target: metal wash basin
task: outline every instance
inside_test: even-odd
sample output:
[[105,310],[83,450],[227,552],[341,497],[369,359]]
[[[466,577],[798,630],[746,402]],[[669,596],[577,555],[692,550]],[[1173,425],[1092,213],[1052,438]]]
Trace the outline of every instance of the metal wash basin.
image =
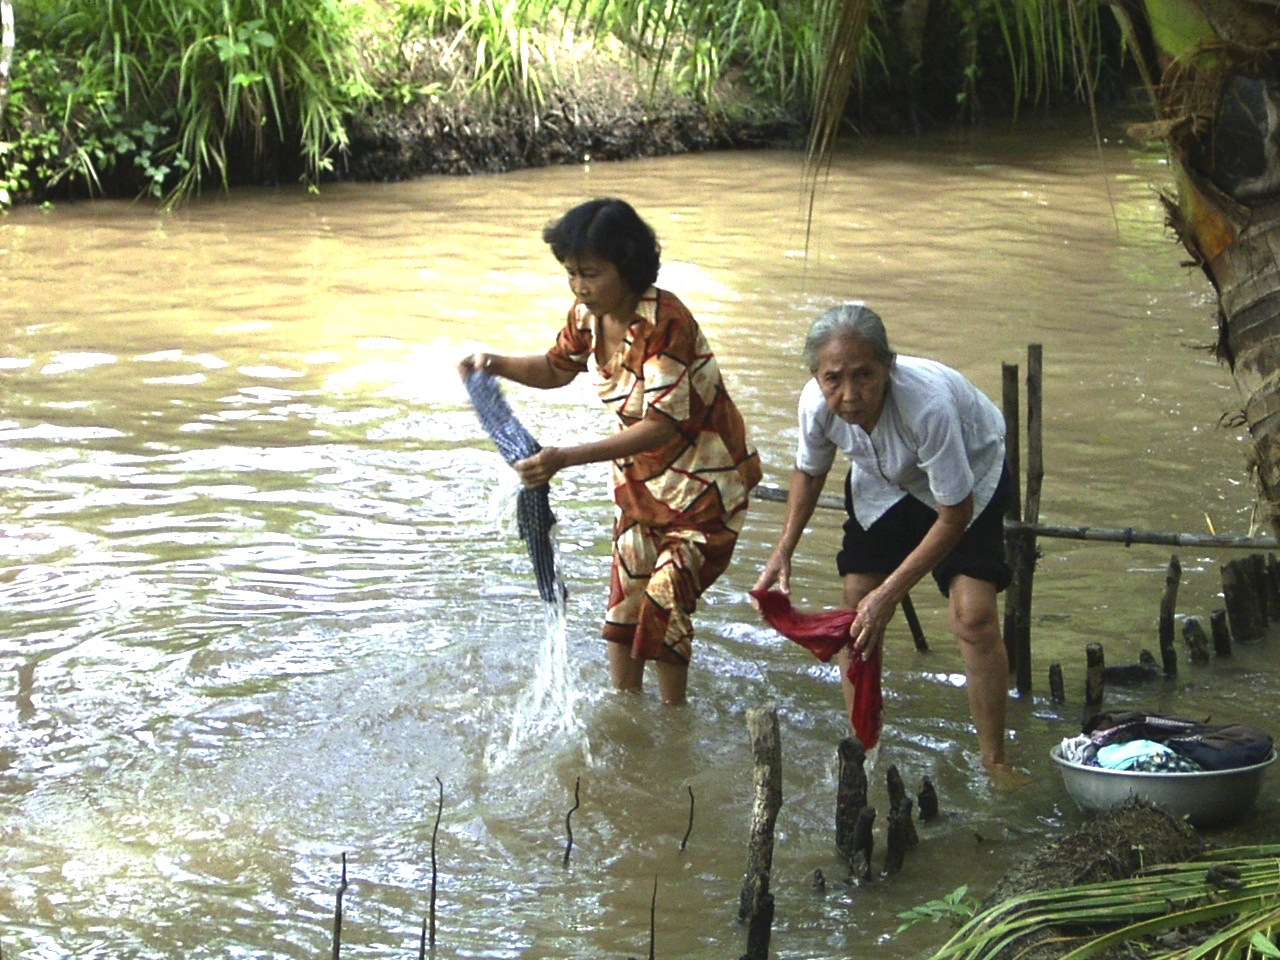
[[1085,811],[1096,812],[1104,811],[1132,796],[1157,804],[1176,816],[1185,816],[1197,827],[1220,825],[1240,819],[1251,809],[1258,796],[1266,770],[1278,757],[1274,750],[1264,762],[1248,766],[1218,771],[1190,772],[1145,772],[1121,771],[1077,764],[1063,759],[1060,746],[1054,745],[1049,756],[1060,768],[1065,786],[1072,799]]

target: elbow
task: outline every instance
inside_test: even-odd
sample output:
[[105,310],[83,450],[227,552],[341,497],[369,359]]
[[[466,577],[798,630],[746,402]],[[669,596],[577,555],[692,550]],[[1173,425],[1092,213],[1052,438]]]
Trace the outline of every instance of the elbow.
[[948,506],[939,504],[937,512],[939,520],[946,526],[954,530],[958,530],[962,534],[967,528],[973,517],[973,499],[971,495],[964,500],[957,504]]

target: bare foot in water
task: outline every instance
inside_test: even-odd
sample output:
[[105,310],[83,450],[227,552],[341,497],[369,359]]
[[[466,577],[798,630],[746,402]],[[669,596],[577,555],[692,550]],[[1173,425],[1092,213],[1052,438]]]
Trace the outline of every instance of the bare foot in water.
[[993,788],[1000,790],[1018,790],[1032,785],[1033,779],[1029,772],[1014,767],[1006,762],[999,763],[983,763]]

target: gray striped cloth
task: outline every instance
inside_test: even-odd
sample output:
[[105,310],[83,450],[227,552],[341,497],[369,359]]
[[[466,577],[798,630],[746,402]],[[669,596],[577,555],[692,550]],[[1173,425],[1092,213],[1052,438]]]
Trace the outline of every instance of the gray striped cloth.
[[[519,536],[525,541],[533,564],[541,600],[549,603],[562,602],[568,593],[556,567],[550,532],[556,521],[549,504],[549,484],[544,484],[537,488],[521,487],[517,500],[517,516]],[[515,416],[507,403],[496,378],[482,371],[473,371],[465,377],[465,385],[472,404],[483,426],[506,461],[511,464],[536,453],[542,448]]]

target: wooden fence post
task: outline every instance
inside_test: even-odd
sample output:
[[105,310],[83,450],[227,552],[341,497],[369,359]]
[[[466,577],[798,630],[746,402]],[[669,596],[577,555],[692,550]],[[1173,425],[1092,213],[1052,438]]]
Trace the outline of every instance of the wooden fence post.
[[[1006,430],[1005,437],[1006,464],[1011,482],[1010,496],[1005,515],[1006,521],[1018,524],[1022,519],[1021,494],[1021,429],[1018,368],[1016,364],[1003,363],[1002,368],[1002,404]],[[1018,599],[1020,591],[1019,575],[1021,568],[1018,558],[1022,540],[1016,530],[1006,529],[1004,537],[1006,558],[1014,575],[1005,593],[1003,625],[1003,636],[1010,673],[1016,672],[1017,653],[1016,648]]]
[[773,897],[769,889],[775,823],[782,799],[782,780],[778,718],[776,708],[752,708],[747,711],[747,723],[752,742],[754,799],[752,828],[748,857],[748,866],[740,897],[739,920],[748,924],[747,951],[742,960],[768,960],[769,944],[774,908]]
[[[1041,344],[1029,344],[1028,349],[1027,374],[1027,435],[1028,451],[1026,473],[1026,494],[1023,510],[1025,524],[1038,524],[1044,471],[1043,447],[1043,349]],[[1017,634],[1015,640],[1016,686],[1020,695],[1028,695],[1032,689],[1030,637],[1032,590],[1037,554],[1036,535],[1028,530],[1023,530],[1018,559],[1020,566],[1017,623]]]

